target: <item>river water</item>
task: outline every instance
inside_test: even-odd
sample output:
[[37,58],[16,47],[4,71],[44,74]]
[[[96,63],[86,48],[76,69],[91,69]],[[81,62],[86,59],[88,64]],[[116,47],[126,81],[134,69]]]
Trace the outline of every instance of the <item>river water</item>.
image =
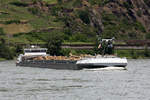
[[15,65],[15,61],[6,61],[0,62],[0,100],[150,100],[150,59],[143,60],[141,59],[139,60],[128,60],[128,63],[127,70],[92,70],[81,70],[77,71],[73,70],[62,70],[46,69],[38,68],[20,67],[16,67]]

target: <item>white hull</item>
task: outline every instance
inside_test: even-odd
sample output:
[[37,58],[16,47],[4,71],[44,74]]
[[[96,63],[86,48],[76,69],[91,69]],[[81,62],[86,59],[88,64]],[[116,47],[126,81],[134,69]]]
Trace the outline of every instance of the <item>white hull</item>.
[[86,66],[88,67],[86,68],[91,67],[89,68],[93,67],[91,66],[99,68],[100,67],[108,67],[112,66],[123,67],[127,66],[127,59],[125,58],[110,58],[104,57],[100,57],[98,58],[88,58],[77,61],[77,63],[75,63],[79,66],[83,66],[81,67]]

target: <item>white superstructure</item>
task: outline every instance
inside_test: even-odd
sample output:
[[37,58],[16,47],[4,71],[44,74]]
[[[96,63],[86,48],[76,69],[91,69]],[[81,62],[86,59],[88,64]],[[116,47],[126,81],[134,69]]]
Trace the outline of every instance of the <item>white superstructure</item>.
[[43,56],[47,55],[46,51],[47,53],[47,49],[45,48],[30,48],[28,49],[24,49],[24,56]]
[[47,54],[47,48],[40,48],[36,46],[31,46],[31,48],[28,48],[24,49],[24,54],[20,54],[17,59],[17,63],[20,63],[21,62],[23,57],[27,57],[40,56],[46,56]]

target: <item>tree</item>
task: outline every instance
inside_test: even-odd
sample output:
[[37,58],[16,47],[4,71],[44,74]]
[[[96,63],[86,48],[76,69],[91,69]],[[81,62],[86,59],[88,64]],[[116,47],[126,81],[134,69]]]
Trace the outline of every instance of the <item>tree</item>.
[[149,46],[145,45],[144,54],[145,57],[150,57],[150,50],[149,52],[148,47]]
[[1,29],[0,27],[0,35],[5,35],[5,34],[2,27]]
[[48,50],[49,54],[52,55],[57,55],[55,56],[61,55],[61,47],[63,40],[63,34],[62,34],[58,32],[59,33],[55,32],[51,32],[53,33],[50,33],[48,38],[47,41],[47,45],[46,43]]
[[63,3],[63,0],[57,0],[58,3],[61,4]]
[[147,38],[145,39],[150,39],[150,33],[147,33],[145,37]]
[[7,46],[6,45],[5,40],[2,38],[0,41],[0,58],[4,58],[9,60],[12,59],[13,59],[14,54],[12,50]]
[[90,24],[90,21],[88,9],[86,9],[84,10],[78,11],[79,18],[86,24]]

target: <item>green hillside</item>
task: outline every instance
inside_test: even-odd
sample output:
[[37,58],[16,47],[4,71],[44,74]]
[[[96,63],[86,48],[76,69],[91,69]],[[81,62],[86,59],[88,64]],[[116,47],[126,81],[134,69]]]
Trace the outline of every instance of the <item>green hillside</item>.
[[114,37],[119,40],[138,39],[150,39],[150,21],[149,19],[150,11],[147,9],[150,8],[148,0],[141,0],[137,1],[129,0],[126,1],[122,0],[0,0],[0,27],[1,35],[3,32],[6,36],[2,35],[0,36],[3,37],[7,40],[11,41],[13,43],[44,43],[48,36],[52,33],[59,33],[63,34],[64,42],[92,42],[96,39],[96,35],[100,35],[102,37],[107,38]]
[[[101,36],[103,38],[110,38],[114,37],[118,40],[129,40],[136,39],[141,40],[150,39],[150,0],[0,0],[0,58],[12,59],[15,56],[20,53],[20,49],[21,49],[20,45],[15,44],[29,44],[33,43],[38,44],[45,44],[51,39],[49,46],[55,48],[55,43],[61,45],[60,41],[67,44],[70,43],[93,43],[97,38],[97,36]],[[68,54],[71,50],[65,50],[58,52],[64,55]],[[52,39],[55,37],[56,41]],[[50,45],[53,43],[54,47]],[[76,53],[78,52],[72,51]]]

